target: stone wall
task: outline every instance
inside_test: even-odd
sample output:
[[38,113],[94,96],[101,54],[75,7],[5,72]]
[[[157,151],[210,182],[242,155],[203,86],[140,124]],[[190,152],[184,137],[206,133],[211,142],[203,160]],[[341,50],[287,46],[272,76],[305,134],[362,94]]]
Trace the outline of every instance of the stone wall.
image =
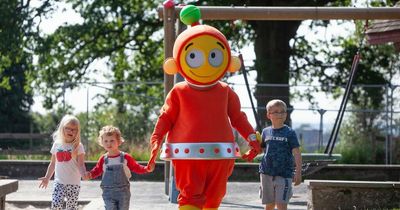
[[[49,161],[22,160],[13,161],[7,160],[0,160],[0,177],[6,177],[10,178],[31,180],[36,179],[45,175],[47,168],[49,164]],[[135,180],[158,181],[164,181],[164,164],[160,162],[156,164],[155,172],[147,174],[139,175],[132,173],[132,179]],[[92,161],[88,161],[85,163],[87,170],[91,169],[95,166],[96,162]],[[144,165],[148,162],[139,162]]]
[[400,165],[370,165],[348,164],[329,164],[328,166],[323,168],[315,173],[312,174],[305,177],[305,179],[331,180],[344,180],[367,181],[400,181]]
[[367,181],[351,181],[329,180],[306,180],[305,182],[308,187],[308,209],[322,210],[339,209],[389,209],[400,208],[400,182],[389,182]]
[[[326,167],[309,176],[303,177],[305,179],[334,180],[355,180],[362,181],[360,180],[383,181],[400,181],[400,165],[337,165],[331,164]],[[10,160],[0,160],[0,177],[2,176],[19,179],[36,179],[45,175],[49,162],[50,161],[22,160],[18,160],[14,161]],[[230,181],[250,181],[259,182],[258,163],[236,163],[233,173],[229,180]],[[164,162],[162,161],[156,163],[155,172],[142,175],[133,174],[133,180],[160,181],[164,181]],[[95,166],[96,162],[92,161],[87,161],[86,164],[87,169],[91,169]],[[145,165],[148,163],[139,161],[140,164]]]

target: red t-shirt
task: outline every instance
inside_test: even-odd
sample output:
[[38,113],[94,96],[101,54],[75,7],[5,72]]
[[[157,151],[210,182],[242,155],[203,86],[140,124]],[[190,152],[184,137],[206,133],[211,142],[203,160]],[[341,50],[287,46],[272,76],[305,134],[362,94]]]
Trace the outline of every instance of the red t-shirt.
[[[124,153],[124,167],[125,175],[126,173],[128,180],[131,176],[131,171],[136,173],[139,174],[143,174],[148,172],[145,170],[145,166],[143,166],[137,163],[130,154]],[[91,178],[95,178],[103,174],[105,167],[105,160],[104,162],[105,155],[102,155],[98,161],[96,165],[90,172]],[[113,156],[108,156],[108,165],[111,165],[120,164],[120,154]]]

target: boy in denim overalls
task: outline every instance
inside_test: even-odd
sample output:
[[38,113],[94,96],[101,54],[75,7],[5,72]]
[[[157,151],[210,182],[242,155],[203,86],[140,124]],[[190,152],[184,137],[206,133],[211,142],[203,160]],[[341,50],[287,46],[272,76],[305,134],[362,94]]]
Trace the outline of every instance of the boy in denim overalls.
[[100,157],[95,167],[89,172],[86,173],[89,178],[95,178],[103,174],[102,180],[100,185],[103,191],[102,195],[105,205],[106,210],[112,209],[125,210],[129,210],[130,196],[131,196],[129,179],[132,171],[138,174],[148,173],[147,168],[137,163],[132,157],[132,156],[119,150],[119,146],[124,141],[118,128],[111,126],[105,126],[99,131],[98,143],[106,149],[107,153]]

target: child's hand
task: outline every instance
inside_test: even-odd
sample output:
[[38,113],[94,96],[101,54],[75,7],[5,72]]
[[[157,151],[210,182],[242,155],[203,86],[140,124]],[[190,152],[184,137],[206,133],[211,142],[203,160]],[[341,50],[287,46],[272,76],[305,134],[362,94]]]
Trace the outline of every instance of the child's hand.
[[46,189],[48,185],[49,181],[49,178],[45,177],[40,177],[42,178],[38,178],[38,180],[41,180],[41,184],[40,182],[39,188],[43,188]]
[[260,134],[258,131],[254,134],[250,134],[248,138],[247,137],[249,144],[249,146],[252,148],[250,149],[255,151],[258,155],[261,151],[261,145],[262,139]]
[[89,173],[87,170],[82,178],[83,180],[87,180],[91,179],[90,171]]
[[151,172],[154,171],[156,158],[157,158],[158,151],[160,150],[160,145],[156,143],[155,143],[151,145],[151,154],[146,167],[147,172]]
[[242,159],[246,160],[248,162],[252,162],[254,158],[258,155],[258,152],[256,150],[252,149],[250,150],[244,154],[242,155]]
[[155,167],[155,163],[153,162],[150,163],[149,162],[147,166],[145,166],[145,170],[148,172],[153,172]]
[[293,177],[294,186],[296,186],[300,184],[302,180],[301,174],[301,170],[296,170],[294,178]]

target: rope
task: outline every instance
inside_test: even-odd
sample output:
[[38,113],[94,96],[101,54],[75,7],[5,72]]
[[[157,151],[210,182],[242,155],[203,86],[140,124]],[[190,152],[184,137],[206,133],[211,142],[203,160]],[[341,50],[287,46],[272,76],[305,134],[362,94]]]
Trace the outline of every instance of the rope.
[[[246,71],[243,57],[240,51],[239,40],[240,42],[240,33],[235,34],[234,32],[234,36],[232,45],[236,47],[239,55],[238,56],[240,60],[241,64],[240,70],[242,73],[244,78],[245,84],[249,98],[251,105],[254,117],[256,122],[257,130],[260,129],[262,129],[260,123],[260,121],[258,117],[257,110],[254,104],[253,99],[251,92],[250,87],[247,76],[247,71]],[[236,29],[236,25],[235,25],[234,21],[230,21],[231,29],[232,27],[233,31]]]
[[259,121],[257,112],[253,101],[251,92],[247,76],[247,71],[245,69],[243,58],[241,52],[238,56],[241,62],[241,71],[242,71],[246,86],[247,91],[251,104],[251,105],[253,112],[257,127],[257,129],[261,129],[260,121]]
[[361,53],[360,52],[363,45],[363,42],[368,25],[368,21],[367,19],[364,27],[363,36],[361,37],[357,52],[353,59],[353,64],[352,62],[350,77],[346,85],[346,87],[344,95],[342,100],[340,106],[330,137],[325,149],[324,153],[327,154],[331,156],[334,148],[343,118],[344,112],[345,114],[346,107],[352,87],[354,79],[356,75],[358,65],[361,57]]

